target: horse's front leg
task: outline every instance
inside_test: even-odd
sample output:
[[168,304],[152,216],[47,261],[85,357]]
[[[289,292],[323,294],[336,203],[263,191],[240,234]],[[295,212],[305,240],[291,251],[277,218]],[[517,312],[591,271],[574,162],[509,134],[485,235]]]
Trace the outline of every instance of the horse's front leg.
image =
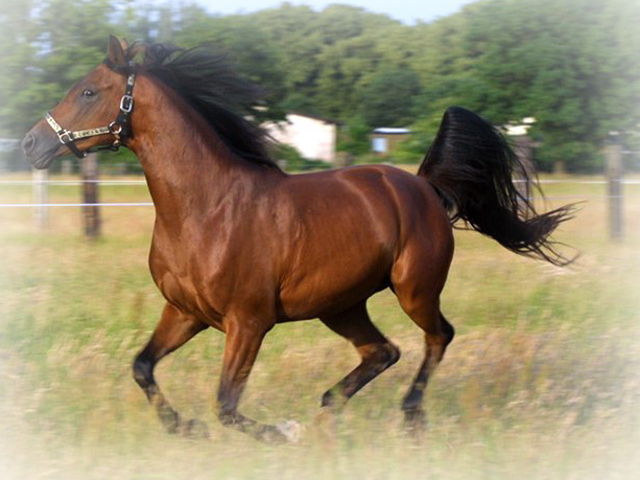
[[298,440],[299,427],[294,421],[281,426],[265,425],[247,417],[238,412],[238,404],[251,370],[254,364],[263,339],[273,325],[262,325],[259,321],[243,320],[234,318],[225,320],[226,340],[222,370],[218,395],[218,417],[222,424],[240,431],[262,441],[269,442],[294,442]]
[[161,421],[168,432],[198,437],[208,437],[208,430],[205,424],[195,419],[186,421],[182,419],[165,398],[154,378],[154,369],[158,361],[184,344],[201,331],[207,328],[207,325],[200,322],[192,316],[184,314],[170,304],[166,304],[161,319],[147,345],[136,358],[133,365],[134,377],[136,381],[145,393],[150,403],[154,406]]

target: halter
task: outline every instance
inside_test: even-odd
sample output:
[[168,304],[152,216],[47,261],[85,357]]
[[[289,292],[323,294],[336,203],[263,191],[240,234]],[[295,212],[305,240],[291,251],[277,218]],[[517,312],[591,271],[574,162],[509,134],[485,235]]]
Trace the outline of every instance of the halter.
[[[104,150],[108,150],[117,151],[122,143],[122,137],[132,137],[130,121],[130,115],[133,109],[133,99],[132,95],[135,82],[135,73],[131,72],[128,76],[125,92],[120,101],[119,112],[117,118],[107,126],[78,131],[70,131],[61,127],[55,120],[50,112],[46,112],[44,117],[48,124],[55,132],[61,143],[68,147],[78,158],[84,158],[89,153]],[[112,144],[107,146],[98,146],[82,151],[76,146],[75,142],[82,139],[107,134],[112,134],[115,138]]]

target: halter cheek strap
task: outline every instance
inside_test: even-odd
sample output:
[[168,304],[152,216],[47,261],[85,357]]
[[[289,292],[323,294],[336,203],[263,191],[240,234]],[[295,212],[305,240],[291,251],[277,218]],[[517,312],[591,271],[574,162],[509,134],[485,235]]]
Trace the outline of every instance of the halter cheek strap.
[[[130,115],[133,109],[133,105],[134,103],[132,95],[135,82],[135,74],[131,73],[128,77],[125,92],[120,102],[120,110],[116,119],[115,124],[120,126],[119,134],[125,137],[132,137]],[[109,128],[111,128],[110,124]]]
[[[44,117],[48,124],[55,132],[61,143],[68,147],[78,158],[84,158],[89,153],[102,150],[112,150],[116,151],[121,146],[122,138],[131,138],[132,136],[130,115],[133,109],[133,99],[132,95],[135,82],[135,73],[130,73],[128,77],[125,92],[121,99],[117,118],[107,126],[78,131],[72,131],[65,129],[59,125],[50,112],[46,112]],[[97,136],[106,135],[111,133],[115,138],[111,145],[93,147],[83,151],[78,148],[75,142],[82,139]]]

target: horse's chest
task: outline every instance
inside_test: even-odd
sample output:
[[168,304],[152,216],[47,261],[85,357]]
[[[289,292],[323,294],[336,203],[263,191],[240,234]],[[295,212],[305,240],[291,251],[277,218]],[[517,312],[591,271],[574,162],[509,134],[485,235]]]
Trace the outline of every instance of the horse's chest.
[[168,253],[152,248],[149,261],[150,269],[154,281],[165,298],[183,311],[197,316],[213,326],[218,328],[224,314],[224,291],[212,287],[211,282],[203,280],[207,277],[198,263],[190,262],[178,255]]

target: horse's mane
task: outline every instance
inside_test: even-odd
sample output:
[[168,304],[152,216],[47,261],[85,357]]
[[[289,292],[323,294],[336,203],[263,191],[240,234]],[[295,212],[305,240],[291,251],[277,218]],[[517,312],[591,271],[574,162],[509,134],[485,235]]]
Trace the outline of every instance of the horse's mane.
[[143,69],[168,86],[193,107],[206,121],[230,150],[239,157],[249,162],[270,168],[279,169],[268,153],[269,136],[261,127],[245,118],[254,115],[253,105],[265,95],[261,88],[239,76],[220,55],[216,55],[206,48],[182,49],[168,45],[154,44],[141,48],[140,44],[133,44],[127,50],[126,55],[129,60],[142,50],[144,54]]

